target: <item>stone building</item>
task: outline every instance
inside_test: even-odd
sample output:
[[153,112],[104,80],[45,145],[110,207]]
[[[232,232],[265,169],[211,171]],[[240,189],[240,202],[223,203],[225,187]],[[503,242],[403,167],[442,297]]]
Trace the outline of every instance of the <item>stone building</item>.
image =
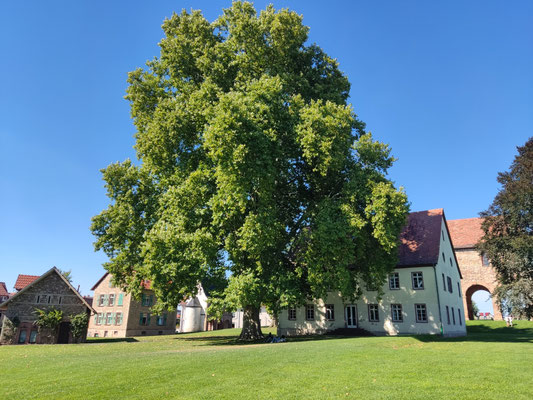
[[[54,267],[44,274],[33,279],[24,286],[22,284],[14,286],[18,291],[0,305],[3,315],[1,323],[0,344],[50,343],[72,343],[73,339],[70,329],[70,317],[82,313],[90,314],[93,310],[56,267]],[[57,332],[39,332],[35,323],[38,318],[36,309],[48,310],[55,309],[62,311],[63,317]]]
[[161,315],[155,315],[151,312],[151,308],[157,301],[148,281],[143,283],[143,292],[140,300],[136,300],[129,294],[114,286],[112,282],[112,276],[106,272],[102,277],[92,288],[94,292],[93,301],[93,307],[97,313],[89,321],[88,337],[126,337],[146,335],[174,334],[176,330],[176,310],[165,312]]
[[[472,301],[472,295],[479,290],[484,290],[492,294],[497,285],[496,271],[492,267],[487,257],[479,253],[475,248],[476,243],[480,240],[483,235],[483,231],[481,227],[482,222],[482,218],[470,218],[466,219],[451,220],[448,222],[453,244],[459,265],[463,275],[462,288],[463,292],[464,308],[466,312],[465,317],[472,321],[475,317],[473,312]],[[492,300],[495,320],[502,320],[502,314],[494,296]]]
[[337,292],[330,292],[325,299],[317,299],[299,307],[290,307],[281,312],[278,319],[278,335],[296,335],[322,333],[339,329],[346,330],[361,328],[378,335],[431,334],[450,336],[459,336],[466,335],[466,328],[464,320],[464,309],[461,286],[461,274],[451,242],[446,218],[442,209],[410,213],[407,222],[400,235],[399,260],[383,286],[383,296],[379,299],[377,291],[364,287],[362,296],[354,300],[344,299]]

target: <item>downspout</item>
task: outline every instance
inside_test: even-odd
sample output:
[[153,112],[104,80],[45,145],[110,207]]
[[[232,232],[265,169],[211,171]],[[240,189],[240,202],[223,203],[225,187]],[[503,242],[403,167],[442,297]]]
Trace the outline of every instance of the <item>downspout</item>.
[[434,274],[436,287],[438,306],[439,314],[439,318],[441,334],[443,337],[444,333],[443,331],[442,314],[440,301],[439,290],[439,286],[437,278],[436,267],[437,264],[435,264],[433,268],[434,268]]

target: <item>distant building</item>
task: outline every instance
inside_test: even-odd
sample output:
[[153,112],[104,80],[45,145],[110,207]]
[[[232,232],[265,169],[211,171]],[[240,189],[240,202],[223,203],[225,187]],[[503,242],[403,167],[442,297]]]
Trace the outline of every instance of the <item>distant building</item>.
[[[482,222],[482,218],[470,218],[466,219],[451,220],[448,222],[453,244],[457,259],[463,275],[462,288],[464,302],[465,318],[471,320],[475,319],[472,303],[472,295],[479,290],[484,290],[488,292],[492,295],[498,283],[495,269],[491,265],[487,257],[476,250],[475,246],[480,240],[484,234],[481,226]],[[496,320],[503,320],[502,315],[498,304],[496,298],[491,296],[494,314],[492,317]]]
[[134,300],[130,294],[123,292],[120,288],[113,286],[110,273],[105,273],[102,277],[92,288],[94,292],[93,301],[93,307],[96,312],[89,323],[88,337],[125,337],[147,335],[154,335],[173,334],[176,330],[176,310],[167,311],[159,315],[154,315],[151,310],[152,306],[156,304],[157,299],[150,287],[150,282],[143,282],[143,291],[141,300]]
[[30,284],[39,278],[41,276],[19,274],[15,283],[14,288],[17,292],[23,289]]
[[1,303],[7,300],[10,296],[5,283],[4,282],[0,282],[0,303]]
[[[0,309],[3,315],[1,323],[0,344],[52,343],[71,343],[73,339],[70,329],[70,317],[77,314],[84,313],[90,314],[93,310],[73,286],[68,282],[57,268],[54,267],[40,276],[20,275],[14,288],[18,291],[0,305]],[[63,318],[57,332],[39,332],[35,323],[38,318],[36,309],[48,310],[57,309],[63,311]],[[32,279],[22,278],[28,276]]]
[[345,301],[338,293],[332,292],[324,299],[319,299],[302,307],[290,307],[280,313],[278,321],[278,335],[294,335],[324,333],[338,329],[362,328],[378,335],[427,334],[441,334],[447,336],[457,336],[466,335],[461,284],[461,274],[451,242],[447,223],[442,209],[409,213],[408,222],[400,234],[399,261],[384,284],[384,296],[379,300],[376,291],[366,288],[361,297],[354,301]]
[[[195,298],[191,298],[181,304],[181,316],[179,332],[184,333],[215,330],[231,328],[242,328],[243,315],[243,311],[240,309],[233,313],[228,312],[223,314],[222,319],[218,320],[210,320],[208,317],[208,294],[201,285]],[[272,326],[272,319],[266,311],[265,307],[261,307],[260,318],[262,326]]]
[[[265,306],[261,306],[259,317],[260,319],[260,323],[261,327],[269,327],[273,326],[273,319],[267,311]],[[243,328],[243,317],[244,313],[242,309],[238,309],[237,311],[232,314],[232,327],[237,328]]]

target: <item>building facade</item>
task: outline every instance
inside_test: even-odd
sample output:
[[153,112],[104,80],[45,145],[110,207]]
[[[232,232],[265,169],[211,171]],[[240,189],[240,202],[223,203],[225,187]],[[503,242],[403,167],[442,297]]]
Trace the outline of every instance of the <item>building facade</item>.
[[[18,292],[14,294],[6,301],[0,304],[0,309],[3,315],[1,323],[0,344],[69,343],[74,341],[70,329],[70,317],[82,313],[92,314],[92,308],[64,277],[58,269],[54,267],[42,275],[37,277],[23,287],[18,287]],[[52,309],[61,310],[63,317],[57,332],[45,332],[38,329],[36,322],[38,318],[37,309],[48,311]]]
[[176,310],[167,311],[159,315],[152,314],[151,308],[157,301],[149,282],[145,282],[141,299],[137,301],[129,294],[114,286],[112,282],[112,276],[107,272],[93,287],[93,307],[96,313],[89,322],[88,337],[126,337],[148,335],[174,334],[176,330]]
[[444,213],[442,209],[410,213],[408,221],[400,236],[399,261],[383,286],[384,295],[379,300],[377,291],[367,290],[355,301],[344,300],[338,293],[332,292],[324,299],[317,299],[304,306],[287,308],[280,313],[278,323],[278,335],[297,335],[325,333],[339,329],[361,328],[378,335],[425,334],[441,334],[447,336],[460,336],[466,334],[461,283],[461,274],[452,245]]
[[[472,296],[476,291],[481,290],[487,291],[492,295],[497,285],[497,279],[496,272],[489,262],[488,258],[476,250],[475,246],[483,236],[483,232],[481,226],[482,222],[482,218],[470,218],[466,219],[451,220],[448,222],[455,252],[463,275],[462,285],[465,314],[465,318],[472,320],[475,318],[472,303]],[[502,316],[500,308],[495,297],[491,297],[494,312],[493,317],[496,320],[502,320]]]

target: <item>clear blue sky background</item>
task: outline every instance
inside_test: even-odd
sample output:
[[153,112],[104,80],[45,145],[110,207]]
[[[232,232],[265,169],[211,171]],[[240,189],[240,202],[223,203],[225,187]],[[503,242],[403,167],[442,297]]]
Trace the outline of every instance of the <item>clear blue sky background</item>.
[[[125,94],[127,72],[144,65],[145,61],[159,54],[157,43],[162,38],[161,21],[184,8],[200,8],[209,20],[214,20],[231,1],[5,1],[0,3],[0,214],[0,281],[6,281],[10,291],[18,273],[41,274],[52,266],[72,270],[74,280],[86,295],[103,272],[104,254],[93,253],[90,218],[108,205],[99,170],[116,161],[133,158],[134,131]],[[524,144],[533,131],[533,1],[332,1],[301,1],[272,1],[276,8],[288,7],[303,15],[305,24],[310,26],[310,42],[316,42],[331,56],[337,58],[352,84],[351,100],[359,116],[378,140],[389,143],[399,160],[390,173],[393,181],[405,187],[414,210],[444,207],[448,219],[474,217],[489,205],[497,190],[496,173],[508,169],[518,146]],[[255,1],[258,10],[270,2]]]

